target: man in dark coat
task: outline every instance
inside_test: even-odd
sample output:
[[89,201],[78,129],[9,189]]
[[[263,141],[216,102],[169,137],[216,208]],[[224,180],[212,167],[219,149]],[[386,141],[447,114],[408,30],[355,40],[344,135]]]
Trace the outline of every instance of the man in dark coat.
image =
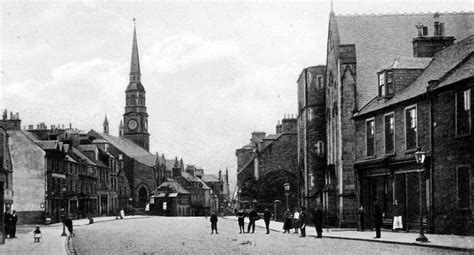
[[259,219],[260,218],[255,210],[256,209],[251,209],[248,215],[249,219],[248,227],[247,230],[248,230],[247,233],[250,233],[251,228],[253,234],[255,230],[255,221]]
[[4,214],[4,225],[5,237],[7,238],[11,238],[11,215],[8,209]]
[[71,236],[75,236],[73,232],[73,224],[72,220],[68,217],[66,216],[64,219],[63,223],[66,227],[67,228],[70,235]]
[[270,209],[266,208],[263,216],[267,232],[265,233],[267,234],[271,233],[269,231],[269,226],[272,215],[269,210]]
[[246,214],[243,209],[239,209],[239,210],[236,215],[238,218],[239,230],[240,232],[238,233],[245,233],[244,219],[246,216]]
[[213,234],[215,229],[216,234],[218,234],[217,227],[217,223],[218,219],[216,214],[214,213],[216,212],[212,212],[210,219],[211,225],[211,234]]
[[375,203],[374,210],[374,227],[375,225],[376,234],[375,238],[380,238],[381,236],[381,228],[383,224],[383,216],[382,211],[377,203],[376,205]]
[[301,236],[299,237],[305,237],[306,234],[305,230],[306,226],[306,208],[302,206],[299,218],[300,229],[301,231]]
[[10,214],[10,238],[16,238],[16,227],[18,219],[18,217],[15,210],[14,211],[13,209],[12,214]]
[[285,218],[283,227],[285,231],[283,232],[286,233],[290,233],[290,229],[292,228],[292,219],[293,215],[288,208],[285,213]]
[[314,214],[315,226],[317,234],[316,238],[322,238],[322,234],[323,220],[323,214],[322,210],[318,207],[315,212]]

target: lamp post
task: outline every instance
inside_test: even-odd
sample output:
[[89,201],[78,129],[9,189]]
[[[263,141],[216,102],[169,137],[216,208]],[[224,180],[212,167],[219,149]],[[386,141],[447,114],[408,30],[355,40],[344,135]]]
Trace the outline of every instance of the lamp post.
[[[61,236],[67,236],[66,232],[65,231],[65,221],[67,216],[66,215],[67,212],[66,211],[63,206],[63,208],[61,208],[61,213],[63,224],[62,223],[63,229]],[[66,190],[66,187],[63,187],[62,190],[62,194],[63,198],[64,198]],[[61,205],[64,206],[64,205],[65,204]]]
[[289,195],[290,187],[290,183],[286,182],[287,183],[284,183],[285,194],[286,198],[286,209],[289,209],[288,197]]
[[279,200],[275,200],[273,201],[274,205],[274,221],[278,220],[277,219],[277,215],[276,217],[277,213],[277,203],[281,203],[281,201]]
[[416,152],[414,154],[416,162],[416,163],[420,165],[419,178],[419,207],[420,229],[420,233],[418,238],[416,238],[416,241],[423,242],[428,242],[428,238],[424,235],[423,218],[423,209],[422,188],[422,175],[424,172],[423,164],[425,159],[426,153],[420,150],[422,149],[418,148]]

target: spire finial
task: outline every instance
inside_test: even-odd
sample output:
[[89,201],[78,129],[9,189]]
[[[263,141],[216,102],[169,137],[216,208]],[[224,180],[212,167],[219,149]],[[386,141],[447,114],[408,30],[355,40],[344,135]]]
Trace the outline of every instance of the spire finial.
[[133,21],[134,27],[135,30],[136,28],[136,20],[134,16],[132,20]]
[[331,10],[330,11],[331,13],[335,12],[333,10],[333,0],[331,0],[330,5]]

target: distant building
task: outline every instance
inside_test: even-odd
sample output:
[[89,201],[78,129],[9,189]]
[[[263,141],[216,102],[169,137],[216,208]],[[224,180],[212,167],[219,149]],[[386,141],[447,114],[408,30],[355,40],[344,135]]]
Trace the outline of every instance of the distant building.
[[325,185],[326,159],[326,123],[325,78],[325,66],[316,66],[303,69],[297,81],[298,95],[298,166],[300,174],[300,183],[301,204],[309,208],[315,208],[319,205],[322,205]]
[[[19,116],[17,115],[12,119],[7,119],[7,111],[5,110],[3,114],[2,119],[0,119],[0,192],[4,195],[0,195],[0,223],[2,227],[4,223],[4,214],[7,210],[11,208],[13,202],[12,167],[9,146],[9,140],[8,129],[15,127],[14,123],[18,122],[18,127],[20,125],[19,121]],[[3,244],[4,240],[5,233],[3,228],[0,228],[0,244]]]
[[[297,138],[297,119],[286,115],[285,118],[276,127],[276,134],[266,136],[265,132],[252,132],[251,142],[236,151],[238,169],[237,174],[237,184],[240,190],[250,183],[263,177],[268,174],[275,172],[284,172],[296,176],[298,175]],[[300,195],[297,190],[297,179],[287,181],[292,184],[292,201],[300,199]],[[255,198],[253,194],[247,194],[246,197],[240,193],[239,201],[253,201]]]

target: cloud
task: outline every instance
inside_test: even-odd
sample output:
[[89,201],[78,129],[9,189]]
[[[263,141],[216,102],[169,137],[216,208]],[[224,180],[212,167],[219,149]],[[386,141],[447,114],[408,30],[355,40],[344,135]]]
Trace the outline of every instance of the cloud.
[[181,71],[193,65],[202,63],[222,58],[231,57],[238,57],[240,50],[236,43],[229,40],[206,40],[195,34],[189,33],[171,36],[161,41],[154,43],[144,56],[142,65],[145,71],[164,73]]

